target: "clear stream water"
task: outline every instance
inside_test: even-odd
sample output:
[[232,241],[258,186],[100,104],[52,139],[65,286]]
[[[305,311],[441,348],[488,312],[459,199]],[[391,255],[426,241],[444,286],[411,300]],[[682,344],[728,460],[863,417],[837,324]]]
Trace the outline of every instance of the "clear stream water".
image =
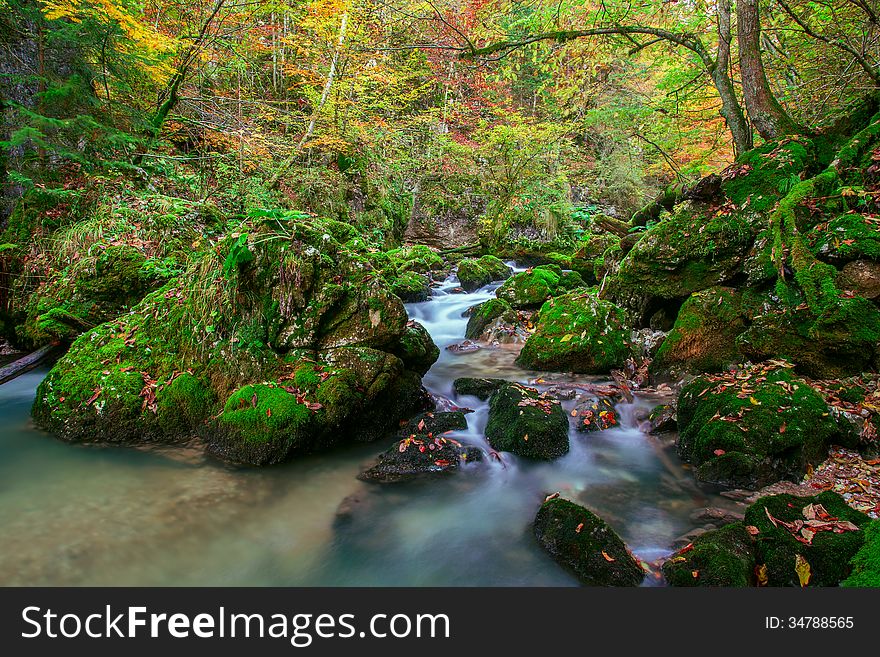
[[[675,538],[695,527],[689,516],[698,507],[724,505],[721,499],[698,490],[670,447],[640,430],[635,419],[659,400],[637,395],[635,404],[619,406],[620,426],[597,434],[571,433],[571,453],[553,462],[532,462],[504,453],[502,463],[489,459],[443,479],[392,485],[363,484],[355,476],[394,440],[350,446],[267,469],[236,469],[205,457],[196,449],[80,446],[63,443],[34,428],[29,413],[36,387],[47,371],[38,369],[0,387],[0,585],[336,585],[371,586],[576,585],[576,581],[538,548],[530,524],[545,494],[556,491],[599,512],[621,535],[638,557],[649,562],[671,553]],[[494,376],[529,383],[540,377],[548,383],[573,380],[570,376],[522,371],[513,365],[517,347],[505,346],[457,355],[443,348],[464,338],[466,308],[492,297],[495,285],[470,294],[452,294],[457,281],[451,277],[428,302],[407,305],[410,316],[426,326],[442,354],[423,381],[430,391],[476,411],[468,415],[469,429],[452,435],[461,441],[489,448],[483,436],[488,405],[471,397],[454,398],[451,381],[460,376]]]

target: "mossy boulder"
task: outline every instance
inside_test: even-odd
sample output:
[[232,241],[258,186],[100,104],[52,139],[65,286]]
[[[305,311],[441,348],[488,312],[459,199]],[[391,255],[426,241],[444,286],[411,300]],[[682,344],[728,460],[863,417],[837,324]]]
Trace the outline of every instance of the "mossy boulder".
[[638,586],[644,577],[644,572],[640,564],[631,554],[622,540],[606,522],[587,509],[570,501],[558,497],[542,503],[534,522],[534,532],[540,546],[559,564],[574,574],[582,584],[590,586]]
[[486,255],[479,258],[466,258],[458,264],[457,274],[461,287],[467,291],[472,292],[490,283],[507,279],[511,276],[512,269],[497,257],[490,255]]
[[441,352],[424,326],[415,321],[409,321],[396,349],[395,353],[403,362],[407,368],[423,376],[437,360]]
[[662,572],[670,586],[747,587],[754,583],[755,558],[752,538],[742,523],[733,523],[717,529],[708,531],[695,539],[692,543],[676,553],[663,563]]
[[[755,554],[759,578],[763,576],[769,586],[836,586],[851,574],[853,567],[850,562],[865,542],[866,529],[870,521],[868,516],[849,507],[838,494],[827,491],[813,497],[800,497],[784,494],[760,498],[747,509],[743,523],[755,533]],[[827,529],[818,529],[807,524],[811,517],[821,526]]]
[[854,260],[843,266],[836,279],[837,288],[850,291],[857,295],[876,302],[880,295],[880,262],[865,260]]
[[469,316],[465,334],[466,339],[477,340],[482,336],[485,329],[497,319],[514,312],[508,303],[500,299],[494,298],[486,301],[472,308]]
[[631,347],[628,340],[629,332],[624,325],[625,318],[623,311],[609,301],[599,299],[592,293],[586,290],[578,290],[552,299],[543,305],[537,317],[534,333],[528,338],[516,362],[522,367],[536,370],[563,371],[592,374],[608,373],[611,369],[620,367],[631,354]]
[[634,293],[643,296],[664,299],[684,298],[695,292],[727,282],[736,276],[751,246],[760,223],[751,215],[729,208],[725,211],[717,211],[705,205],[687,201],[676,206],[674,213],[646,231],[621,261],[618,272],[610,284],[612,294]]
[[435,412],[429,411],[414,416],[401,426],[397,433],[400,438],[406,438],[413,434],[439,435],[451,431],[467,429],[467,422],[465,412],[460,411]]
[[422,434],[411,435],[399,441],[378,457],[376,463],[360,474],[358,478],[364,481],[380,483],[396,483],[424,477],[448,474],[457,471],[464,463],[475,463],[482,460],[482,451],[477,447],[463,445],[454,439],[437,435]]
[[412,271],[405,271],[394,279],[391,285],[391,291],[406,303],[419,302],[425,301],[430,297],[431,282],[428,276]]
[[693,294],[682,305],[673,327],[659,348],[650,366],[651,372],[655,374],[672,371],[709,372],[721,371],[741,361],[742,357],[736,345],[736,339],[746,328],[741,295],[731,288],[713,287]]
[[805,236],[811,251],[821,260],[832,264],[839,265],[859,259],[864,259],[876,261],[880,260],[880,224],[875,216],[850,212],[835,217],[826,222],[822,222],[813,227]]
[[[32,412],[38,425],[69,441],[108,442],[181,441],[197,432],[212,452],[231,461],[255,464],[272,463],[344,440],[374,440],[427,404],[419,375],[435,357],[429,337],[408,322],[401,300],[390,292],[371,264],[368,246],[332,224],[294,214],[259,215],[246,226],[250,232],[231,235],[192,263],[186,273],[151,293],[127,313],[80,336],[39,387]],[[332,235],[351,238],[342,244]]]
[[564,455],[569,451],[568,431],[569,427],[567,415],[557,400],[535,390],[516,383],[508,383],[501,386],[492,394],[489,404],[489,416],[485,432],[486,438],[494,449],[509,452],[532,459],[551,460]]
[[518,309],[539,307],[547,300],[554,296],[585,285],[583,280],[576,272],[565,272],[557,265],[541,265],[513,275],[500,287],[496,290],[496,297],[506,302],[511,306]]
[[453,380],[453,389],[457,395],[465,395],[474,396],[484,401],[488,399],[501,387],[510,382],[503,379],[491,378],[480,378],[464,377]]
[[761,312],[754,315],[750,325],[737,339],[737,347],[749,360],[758,361],[773,358],[784,358],[794,363],[799,371],[814,378],[834,378],[850,376],[871,369],[880,352],[880,310],[864,297],[839,298],[819,316],[805,304],[767,304]]
[[824,459],[830,444],[844,438],[840,428],[831,416],[823,398],[802,379],[789,370],[769,364],[714,377],[698,377],[681,390],[678,400],[677,422],[680,430],[678,452],[682,459],[695,465],[697,480],[729,487],[758,488],[782,479],[799,479],[809,466]]
[[864,543],[857,553],[851,560],[850,564],[852,568],[851,573],[840,585],[848,587],[863,587],[880,588],[880,520],[875,520],[864,527]]

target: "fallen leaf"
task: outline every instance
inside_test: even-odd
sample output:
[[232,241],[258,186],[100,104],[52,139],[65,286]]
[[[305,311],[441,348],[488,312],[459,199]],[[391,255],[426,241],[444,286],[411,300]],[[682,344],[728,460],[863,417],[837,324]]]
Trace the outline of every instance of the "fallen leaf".
[[753,536],[757,535],[761,532],[760,531],[757,527],[752,525],[749,525],[745,527],[745,528],[749,534]]
[[584,526],[584,523],[582,522],[578,524],[575,531],[579,534],[582,530]]
[[810,580],[811,576],[811,571],[809,563],[806,560],[801,554],[796,554],[795,570],[798,576],[801,587],[806,587]]
[[768,568],[766,564],[762,564],[755,567],[755,573],[758,586],[763,587],[768,585]]
[[616,559],[610,556],[607,552],[603,551],[602,550],[602,554],[605,560],[609,562],[614,562],[617,560]]

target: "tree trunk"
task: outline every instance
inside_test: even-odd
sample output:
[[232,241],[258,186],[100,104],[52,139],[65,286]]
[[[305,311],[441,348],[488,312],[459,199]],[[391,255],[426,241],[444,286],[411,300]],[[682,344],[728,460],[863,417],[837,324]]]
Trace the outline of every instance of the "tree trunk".
[[735,152],[737,156],[753,148],[753,135],[737,97],[735,88],[730,76],[731,30],[731,0],[718,0],[717,11],[718,48],[715,64],[709,71],[722,102],[720,113],[724,118],[733,139]]
[[740,66],[744,98],[749,118],[761,137],[769,140],[789,135],[806,133],[806,129],[795,122],[787,113],[773,94],[766,76],[761,56],[759,0],[737,0],[737,15],[738,39],[740,55]]

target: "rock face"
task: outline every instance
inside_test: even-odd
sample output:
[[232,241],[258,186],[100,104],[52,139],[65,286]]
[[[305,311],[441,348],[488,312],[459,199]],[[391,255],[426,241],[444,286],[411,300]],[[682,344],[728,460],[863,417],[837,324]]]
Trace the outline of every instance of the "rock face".
[[740,295],[730,288],[714,287],[693,294],[685,302],[680,309],[675,323],[658,350],[650,368],[652,373],[676,371],[707,372],[721,371],[743,359],[736,345],[736,338],[746,329]]
[[538,512],[534,524],[534,531],[540,545],[558,563],[573,573],[584,584],[590,586],[637,586],[643,580],[644,572],[618,535],[600,518],[588,510],[568,500],[557,498],[544,502]]
[[537,308],[547,300],[554,296],[585,285],[583,280],[576,272],[565,272],[557,265],[550,264],[537,266],[524,272],[515,274],[496,290],[496,297],[506,302],[512,307],[519,309]]
[[487,440],[495,450],[510,452],[528,458],[547,460],[558,458],[569,451],[568,429],[569,425],[567,417],[558,401],[535,390],[515,383],[506,383],[498,388],[490,397],[489,416],[485,432]]
[[661,404],[652,409],[648,419],[650,425],[649,434],[660,434],[678,429],[677,420],[677,409],[675,404]]
[[458,266],[457,274],[461,287],[468,292],[472,292],[490,283],[507,279],[511,276],[512,269],[497,257],[490,255],[486,255],[479,258],[468,258],[461,261]]
[[131,312],[81,335],[40,385],[32,412],[37,423],[65,440],[109,442],[177,441],[197,432],[216,455],[231,461],[253,464],[272,463],[335,443],[341,439],[373,440],[427,404],[419,375],[437,355],[425,331],[408,321],[402,304],[371,265],[362,243],[348,224],[275,214],[253,220],[249,232],[226,238],[215,252],[210,250],[185,273],[146,297]]
[[605,397],[597,399],[589,399],[576,405],[571,413],[572,423],[578,431],[586,432],[601,431],[618,425],[617,415],[613,404]]
[[527,340],[517,360],[517,364],[529,369],[596,374],[608,373],[612,369],[622,366],[631,353],[631,348],[627,338],[630,332],[624,327],[624,316],[622,311],[610,302],[599,299],[586,290],[577,290],[550,300],[543,305],[537,317],[535,331]]
[[799,478],[809,465],[824,460],[829,444],[847,439],[830,414],[824,399],[803,380],[793,375],[789,369],[768,365],[716,377],[699,377],[683,388],[679,396],[677,417],[680,434],[678,446],[679,455],[696,466],[697,480],[729,487],[758,488],[782,479]]
[[783,494],[758,499],[746,512],[744,524],[755,532],[755,550],[758,574],[766,577],[766,583],[771,586],[836,586],[851,574],[852,568],[850,561],[864,544],[865,532],[870,520],[866,515],[849,507],[838,494],[828,491],[813,497],[799,497]]
[[751,536],[741,523],[734,523],[721,528],[709,531],[694,539],[693,543],[670,557],[662,566],[663,575],[671,586],[679,586],[692,587],[696,586],[747,587],[754,583],[755,559]]

